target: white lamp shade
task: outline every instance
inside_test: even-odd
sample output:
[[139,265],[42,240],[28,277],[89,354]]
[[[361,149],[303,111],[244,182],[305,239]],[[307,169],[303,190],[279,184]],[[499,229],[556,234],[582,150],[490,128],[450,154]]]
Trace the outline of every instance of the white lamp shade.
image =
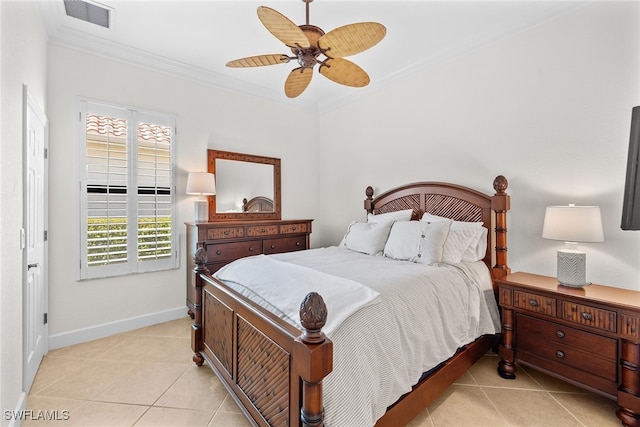
[[210,173],[204,172],[190,172],[188,175],[187,185],[186,190],[186,194],[193,195],[215,195],[216,190],[215,183],[215,175]]
[[597,206],[578,206],[570,205],[568,206],[550,206],[546,208],[542,236],[544,238],[569,242],[603,242],[604,240],[600,208]]

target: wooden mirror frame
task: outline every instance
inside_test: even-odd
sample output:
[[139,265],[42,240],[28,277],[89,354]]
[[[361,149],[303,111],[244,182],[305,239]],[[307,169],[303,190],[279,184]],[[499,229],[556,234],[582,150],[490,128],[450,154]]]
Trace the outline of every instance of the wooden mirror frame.
[[208,196],[209,206],[209,211],[208,213],[209,221],[227,221],[250,220],[264,220],[268,219],[277,220],[281,220],[281,160],[276,158],[218,150],[208,149],[207,154],[208,172],[216,174],[216,159],[238,161],[272,165],[273,167],[273,196],[274,208],[272,212],[242,212],[220,213],[216,212],[216,195]]

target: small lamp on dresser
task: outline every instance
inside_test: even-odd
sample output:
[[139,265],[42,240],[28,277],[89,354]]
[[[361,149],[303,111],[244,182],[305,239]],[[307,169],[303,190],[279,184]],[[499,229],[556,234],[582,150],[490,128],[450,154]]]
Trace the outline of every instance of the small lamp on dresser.
[[187,181],[186,194],[199,196],[201,197],[194,202],[194,220],[198,222],[208,221],[208,202],[205,196],[215,195],[216,191],[215,184],[215,175],[207,172],[189,172]]
[[572,287],[582,287],[589,284],[586,280],[586,253],[578,249],[578,242],[603,242],[604,240],[600,208],[596,206],[577,206],[571,204],[567,206],[550,206],[546,208],[542,237],[548,239],[565,241],[565,247],[557,250],[557,278],[561,285]]

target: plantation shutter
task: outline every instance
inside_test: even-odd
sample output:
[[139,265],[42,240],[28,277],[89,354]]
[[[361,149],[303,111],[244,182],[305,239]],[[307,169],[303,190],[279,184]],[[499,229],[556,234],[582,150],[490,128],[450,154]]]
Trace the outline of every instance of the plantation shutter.
[[80,185],[81,195],[81,243],[80,278],[85,279],[174,268],[177,264],[174,187],[175,124],[173,118],[151,113],[141,113],[134,110],[81,101],[79,130],[84,159]]
[[174,196],[173,187],[173,163],[172,159],[174,126],[165,121],[161,121],[156,117],[140,115],[137,125],[137,166],[136,170],[137,178],[137,260],[145,265],[138,268],[146,271],[146,264],[153,265],[152,261],[171,261],[173,255],[172,242]]

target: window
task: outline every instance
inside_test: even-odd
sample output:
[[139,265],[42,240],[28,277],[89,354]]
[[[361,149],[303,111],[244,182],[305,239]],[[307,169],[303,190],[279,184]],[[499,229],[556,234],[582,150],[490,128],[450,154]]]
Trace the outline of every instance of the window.
[[80,270],[80,279],[87,279],[176,268],[178,263],[175,205],[175,119],[166,115],[144,112],[80,100],[79,135],[81,156],[80,185],[80,245],[81,249]]

